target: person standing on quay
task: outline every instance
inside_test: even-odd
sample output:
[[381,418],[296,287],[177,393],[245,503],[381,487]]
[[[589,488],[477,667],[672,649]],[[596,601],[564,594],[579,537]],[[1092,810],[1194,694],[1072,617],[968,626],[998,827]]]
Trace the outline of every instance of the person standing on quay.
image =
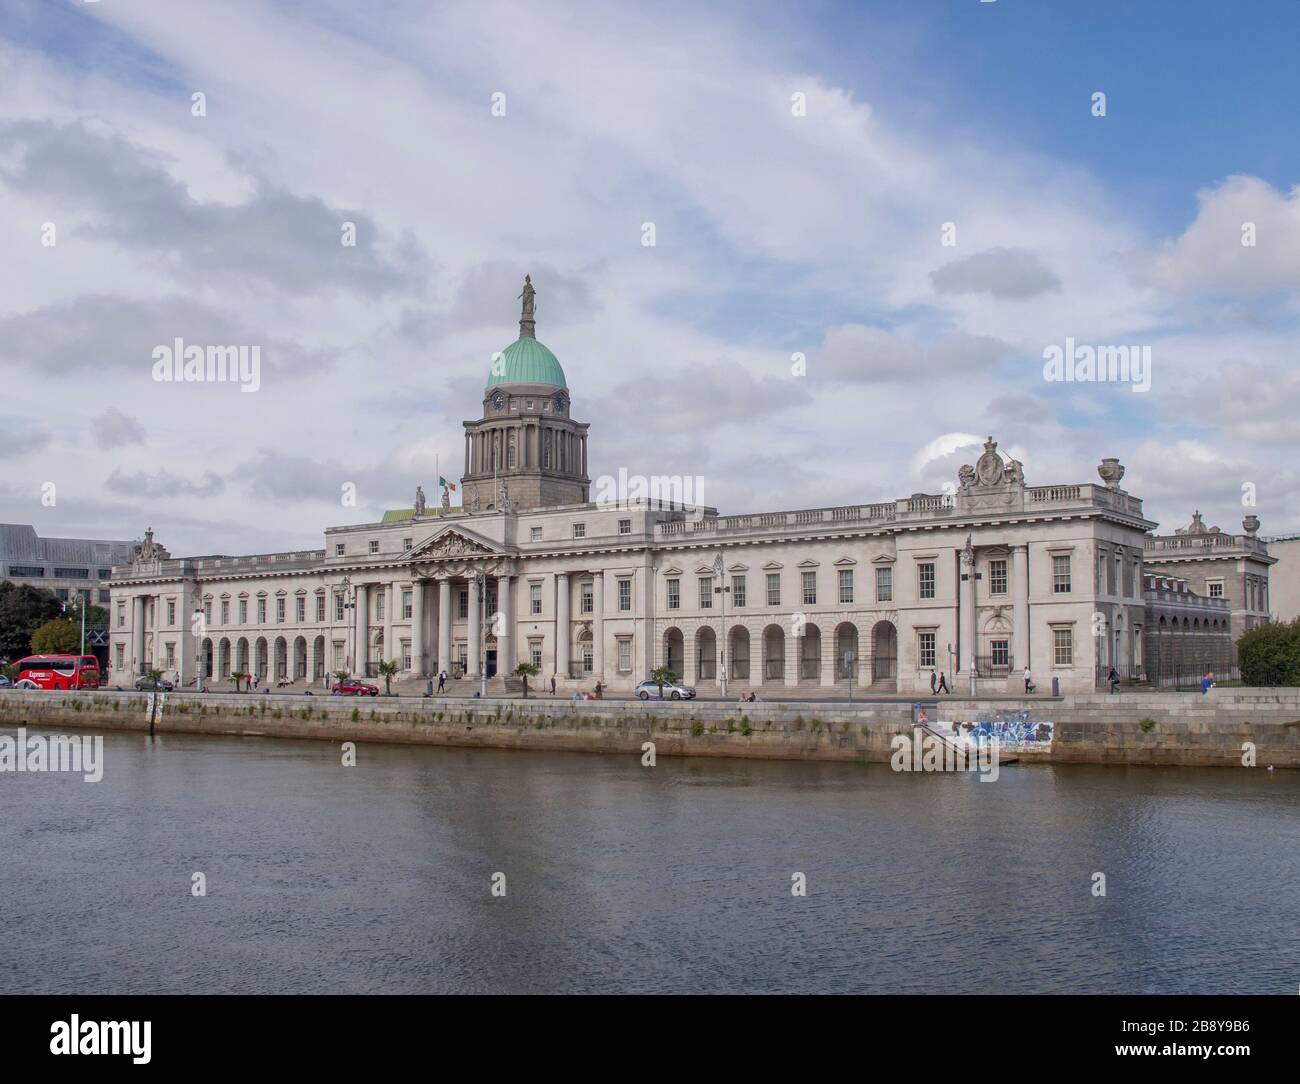
[[1024,685],[1024,690],[1026,694],[1034,692],[1035,688],[1032,680],[1030,667],[1026,666],[1023,673]]
[[439,671],[437,691],[440,694],[444,693],[447,679],[447,673],[445,669]]
[[937,681],[936,672],[932,669],[930,676],[930,687],[932,695],[936,693],[937,685]]

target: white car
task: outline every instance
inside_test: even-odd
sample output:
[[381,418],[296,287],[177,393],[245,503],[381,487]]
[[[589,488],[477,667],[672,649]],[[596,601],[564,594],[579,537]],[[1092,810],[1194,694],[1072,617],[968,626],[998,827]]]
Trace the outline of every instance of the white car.
[[[695,688],[686,686],[673,682],[665,682],[662,687],[662,698],[672,700],[693,699],[697,696]],[[648,680],[638,685],[635,691],[640,700],[660,699],[660,686],[656,681]]]

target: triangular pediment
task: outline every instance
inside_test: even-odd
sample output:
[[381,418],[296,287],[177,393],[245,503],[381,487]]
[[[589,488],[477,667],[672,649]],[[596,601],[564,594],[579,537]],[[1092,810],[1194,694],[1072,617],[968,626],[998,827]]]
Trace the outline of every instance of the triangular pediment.
[[404,562],[485,557],[506,554],[505,549],[500,545],[467,528],[448,526],[415,545],[402,556]]

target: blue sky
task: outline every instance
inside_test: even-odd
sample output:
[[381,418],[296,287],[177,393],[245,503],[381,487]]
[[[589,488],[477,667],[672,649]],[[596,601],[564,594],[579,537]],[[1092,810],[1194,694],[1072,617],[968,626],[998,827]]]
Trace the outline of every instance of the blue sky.
[[[0,0],[0,231],[13,287],[0,302],[0,369],[12,394],[0,413],[4,478],[63,477],[66,499],[47,509],[16,481],[0,484],[0,517],[54,532],[131,537],[147,519],[176,552],[318,546],[320,529],[408,503],[415,484],[459,469],[462,420],[476,415],[489,358],[516,334],[518,284],[527,271],[538,285],[538,334],[565,364],[577,416],[591,421],[594,473],[693,474],[705,478],[709,501],[730,512],[849,503],[938,490],[991,432],[1038,483],[1091,481],[1103,455],[1124,460],[1127,485],[1167,529],[1198,507],[1228,530],[1253,509],[1269,531],[1300,530],[1300,472],[1292,463],[1300,415],[1300,378],[1294,370],[1300,273],[1300,146],[1294,137],[1300,4],[1020,0],[790,5],[455,4],[213,0],[200,4]],[[177,337],[259,343],[267,366],[258,394],[151,382],[150,348]],[[1152,389],[1045,382],[1042,352],[1069,339],[1152,347]],[[34,374],[68,391],[57,414]],[[359,224],[359,246],[337,247],[341,222]],[[358,485],[358,507],[339,506],[341,483]],[[1245,481],[1259,487],[1258,508],[1240,506]],[[38,241],[45,222],[59,225],[57,248]],[[1107,116],[1091,116],[1093,92],[1107,94]],[[491,94],[507,95],[507,116],[490,113]],[[206,114],[192,115],[193,92],[206,94]],[[1248,221],[1259,243],[1240,244]]]

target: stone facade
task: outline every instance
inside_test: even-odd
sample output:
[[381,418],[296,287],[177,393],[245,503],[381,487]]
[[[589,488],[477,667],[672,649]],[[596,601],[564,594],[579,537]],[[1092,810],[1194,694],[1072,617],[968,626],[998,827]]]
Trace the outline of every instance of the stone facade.
[[[1105,484],[1027,485],[1021,463],[1004,458],[990,437],[978,461],[961,469],[952,494],[921,494],[879,503],[724,516],[712,508],[653,499],[588,501],[586,425],[570,420],[568,389],[554,357],[525,343],[502,352],[510,363],[488,379],[483,418],[467,423],[463,505],[326,529],[323,549],[246,557],[172,558],[153,549],[114,571],[111,665],[115,670],[174,669],[190,684],[197,670],[220,679],[235,669],[303,685],[337,670],[372,674],[379,660],[396,660],[409,680],[436,674],[510,673],[518,661],[534,661],[561,688],[631,689],[657,666],[669,665],[704,696],[753,689],[765,697],[852,688],[902,693],[929,692],[931,673],[943,673],[954,690],[988,693],[1020,689],[1026,664],[1044,689],[1055,677],[1064,691],[1092,690],[1100,667],[1141,665],[1145,533],[1155,525],[1143,518],[1141,501],[1119,488],[1124,468],[1109,458],[1098,468]],[[525,310],[520,341],[532,336],[532,312]]]
[[1194,593],[1213,599],[1226,599],[1230,609],[1231,638],[1234,644],[1233,666],[1235,662],[1235,642],[1246,631],[1268,621],[1270,616],[1269,567],[1277,562],[1258,535],[1259,519],[1251,514],[1243,519],[1243,533],[1234,535],[1206,525],[1197,510],[1188,526],[1176,529],[1173,535],[1154,535],[1145,541],[1145,562],[1151,572],[1183,580]]
[[1271,619],[1279,621],[1292,621],[1300,617],[1300,534],[1267,539],[1269,553],[1276,559],[1276,565],[1271,569],[1268,590],[1268,597]]

